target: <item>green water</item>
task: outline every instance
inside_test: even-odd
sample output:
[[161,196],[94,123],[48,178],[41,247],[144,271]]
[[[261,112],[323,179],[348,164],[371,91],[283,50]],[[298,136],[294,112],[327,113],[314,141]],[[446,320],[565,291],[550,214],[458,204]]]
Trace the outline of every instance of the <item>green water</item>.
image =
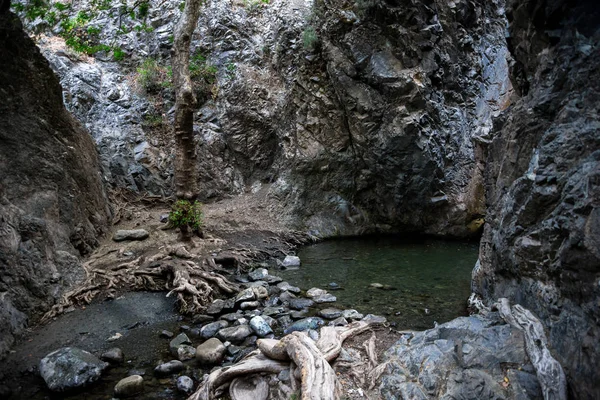
[[[400,329],[426,329],[434,326],[434,322],[441,323],[466,314],[466,301],[470,294],[470,276],[478,255],[478,245],[474,243],[451,242],[436,240],[408,240],[395,237],[377,237],[373,238],[356,238],[327,241],[302,248],[299,253],[302,263],[299,269],[279,271],[278,275],[292,284],[305,290],[313,287],[328,288],[329,283],[334,282],[340,286],[342,290],[330,290],[337,298],[337,303],[326,305],[341,308],[354,308],[360,312],[384,315]],[[373,283],[391,286],[390,290],[371,287]]]

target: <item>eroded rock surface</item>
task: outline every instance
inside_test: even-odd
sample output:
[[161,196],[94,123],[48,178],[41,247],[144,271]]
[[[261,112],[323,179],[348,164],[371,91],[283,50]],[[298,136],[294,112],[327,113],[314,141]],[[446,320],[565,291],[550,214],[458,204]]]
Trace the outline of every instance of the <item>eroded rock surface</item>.
[[384,399],[439,399],[443,398],[458,399],[544,399],[534,369],[527,356],[522,332],[505,323],[496,313],[486,317],[475,316],[459,318],[426,331],[404,334],[397,344],[388,350],[384,356],[386,365],[380,390]]
[[36,318],[49,309],[64,290],[78,282],[84,275],[79,259],[98,245],[98,238],[105,231],[110,213],[103,187],[96,148],[90,136],[63,107],[60,83],[33,42],[23,30],[19,19],[9,12],[0,11],[0,18],[0,123],[0,358],[4,355],[14,338],[26,325],[28,317]]
[[594,1],[579,1],[574,5],[565,1],[509,1],[507,5],[511,50],[516,59],[512,76],[522,97],[495,122],[493,140],[489,147],[485,180],[488,214],[480,252],[480,262],[473,275],[473,289],[490,301],[503,296],[529,309],[545,323],[552,352],[566,371],[571,396],[577,399],[600,398],[600,324],[600,251],[600,119],[598,109],[600,102],[600,54],[599,9]]
[[[413,230],[461,236],[470,235],[480,227],[484,211],[480,143],[488,141],[493,116],[506,106],[511,91],[504,34],[505,26],[502,2],[433,1],[430,5],[414,0],[368,2],[280,0],[257,4],[213,0],[205,2],[192,49],[216,68],[216,83],[210,94],[200,93],[201,106],[195,122],[198,157],[198,179],[204,201],[247,192],[266,191],[269,210],[288,226],[308,230],[319,236],[375,230]],[[121,25],[130,28],[139,23],[113,10],[101,10],[90,24],[99,29],[99,37],[120,47],[126,53],[122,62],[113,62],[108,54],[99,53],[95,60],[74,56],[67,50],[57,50],[57,37],[42,37],[40,44],[56,71],[62,76],[67,107],[88,126],[98,145],[106,177],[115,185],[156,194],[171,193],[172,144],[169,137],[173,100],[172,87],[157,81],[147,97],[136,79],[138,66],[151,59],[166,67],[173,25],[180,15],[179,1],[153,2],[146,22],[152,29],[116,34]],[[85,1],[72,10],[72,14],[91,5]],[[160,129],[149,126],[148,119],[155,120]]]

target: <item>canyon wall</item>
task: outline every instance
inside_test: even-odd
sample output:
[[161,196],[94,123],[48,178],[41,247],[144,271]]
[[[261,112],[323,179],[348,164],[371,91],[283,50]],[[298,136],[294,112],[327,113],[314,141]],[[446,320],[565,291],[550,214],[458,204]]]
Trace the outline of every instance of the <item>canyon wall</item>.
[[[506,107],[512,92],[504,37],[505,25],[502,2],[375,0],[366,2],[277,0],[266,3],[211,0],[205,2],[193,43],[193,54],[201,54],[216,71],[216,81],[209,94],[204,93],[195,123],[198,156],[198,177],[204,202],[265,189],[277,215],[291,227],[322,236],[383,231],[413,231],[452,236],[471,236],[482,226],[484,212],[482,146],[489,141],[493,117]],[[38,43],[63,81],[66,105],[90,130],[97,143],[105,176],[114,186],[156,194],[171,194],[172,144],[169,131],[172,118],[173,93],[167,78],[157,83],[149,96],[139,85],[142,64],[155,61],[167,75],[173,25],[179,18],[178,2],[153,2],[143,29],[117,34],[117,29],[142,23],[112,9],[100,10],[87,25],[99,30],[99,40],[113,40],[126,55],[118,62],[102,51],[92,58],[74,54],[55,36],[42,36]],[[38,21],[29,26],[32,32],[44,25]],[[91,3],[81,2],[77,10],[85,10]]]
[[491,301],[503,296],[530,309],[545,322],[554,355],[563,366],[568,377],[572,397],[578,399],[600,398],[600,247],[600,23],[600,12],[595,1],[529,1],[508,1],[509,47],[515,59],[511,75],[521,98],[495,120],[492,142],[487,150],[485,181],[487,208],[486,224],[480,250],[480,263],[474,272],[473,289]]
[[29,317],[38,317],[50,308],[65,290],[77,283],[84,273],[78,257],[89,253],[98,243],[98,238],[107,228],[110,213],[100,174],[97,152],[91,137],[66,110],[63,105],[59,81],[34,43],[24,31],[18,17],[3,10],[0,14],[0,129],[0,358],[8,350],[14,339],[25,327]]

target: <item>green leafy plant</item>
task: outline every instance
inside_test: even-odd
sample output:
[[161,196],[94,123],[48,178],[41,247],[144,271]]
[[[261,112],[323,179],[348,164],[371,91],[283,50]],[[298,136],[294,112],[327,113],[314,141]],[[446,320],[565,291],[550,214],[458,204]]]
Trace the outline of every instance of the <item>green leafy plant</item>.
[[114,47],[113,50],[113,59],[116,61],[121,61],[123,60],[125,56],[125,52],[119,47]]
[[304,30],[302,35],[303,43],[304,48],[308,50],[315,50],[319,42],[318,35],[317,37],[317,33],[314,28],[315,27],[309,26]]
[[146,93],[157,93],[164,87],[170,87],[170,81],[171,77],[169,73],[169,69],[158,64],[156,60],[152,58],[146,58],[137,69],[136,82]]
[[203,221],[202,203],[198,201],[191,202],[187,200],[178,200],[173,206],[171,211],[169,214],[169,220],[173,227],[188,227],[194,230],[198,230],[202,227]]

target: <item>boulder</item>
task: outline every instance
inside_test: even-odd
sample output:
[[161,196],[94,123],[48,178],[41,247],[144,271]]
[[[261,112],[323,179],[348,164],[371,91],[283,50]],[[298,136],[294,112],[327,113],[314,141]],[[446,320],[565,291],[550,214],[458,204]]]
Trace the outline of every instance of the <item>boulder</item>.
[[207,365],[211,365],[220,364],[226,352],[226,348],[220,340],[216,338],[211,338],[206,341],[200,345],[196,348],[196,359],[200,364]]
[[[403,397],[422,398],[422,393],[427,393],[431,398],[514,399],[541,399],[542,395],[532,366],[527,355],[522,331],[512,327],[496,315],[489,317],[474,316],[458,318],[429,330],[404,334],[399,341],[384,354],[384,360],[388,365],[381,378],[380,392],[384,398],[397,399],[399,394]],[[506,366],[524,373],[521,379],[510,380],[510,385],[505,384]],[[532,388],[535,393],[528,395],[525,386]]]
[[116,385],[114,389],[114,393],[116,397],[130,397],[140,393],[144,390],[144,381],[142,376],[138,375],[132,375],[127,377],[120,380]]
[[60,392],[87,386],[98,380],[103,372],[109,364],[102,361],[92,354],[86,351],[76,348],[66,347],[51,352],[40,361],[39,370],[42,377],[50,390]]
[[132,230],[119,230],[113,235],[113,240],[117,242],[129,240],[133,241],[134,240],[143,240],[149,237],[148,231],[141,229],[136,229]]

